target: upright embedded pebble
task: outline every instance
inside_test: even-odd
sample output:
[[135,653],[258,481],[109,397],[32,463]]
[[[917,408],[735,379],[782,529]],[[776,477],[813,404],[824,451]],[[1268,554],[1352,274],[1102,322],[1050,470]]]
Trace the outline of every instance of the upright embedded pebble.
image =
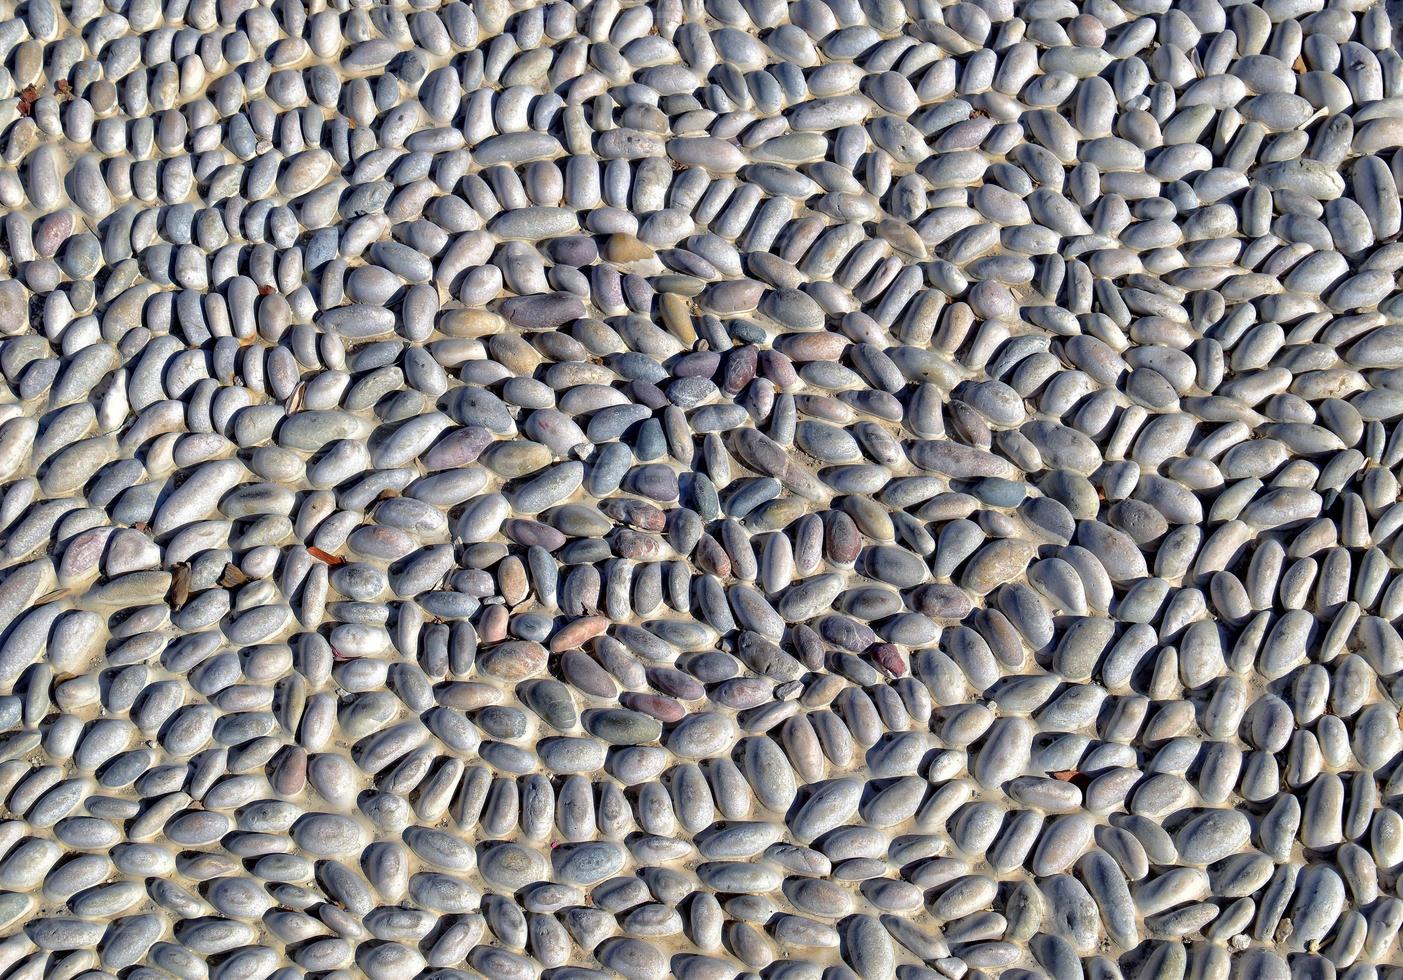
[[24,1],[0,25],[0,912],[0,960],[6,975],[672,977],[1339,977],[1401,980],[1403,618],[1403,289],[1403,59],[1393,2],[944,0],[391,0],[372,4]]

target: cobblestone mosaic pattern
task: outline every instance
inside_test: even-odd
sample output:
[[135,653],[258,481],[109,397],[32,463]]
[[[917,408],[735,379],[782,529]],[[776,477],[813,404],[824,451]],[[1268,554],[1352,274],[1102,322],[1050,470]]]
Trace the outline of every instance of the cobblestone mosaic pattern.
[[7,980],[284,980],[318,978],[801,980],[1403,980],[1403,726],[1403,492],[1402,24],[1391,0],[520,0],[0,0],[0,976]]

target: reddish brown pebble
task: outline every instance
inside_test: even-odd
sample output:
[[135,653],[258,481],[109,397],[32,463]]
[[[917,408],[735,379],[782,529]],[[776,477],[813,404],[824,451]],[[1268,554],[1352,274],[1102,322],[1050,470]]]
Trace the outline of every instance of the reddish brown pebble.
[[731,571],[731,563],[730,558],[723,547],[711,535],[703,533],[699,539],[693,557],[694,563],[703,571],[721,577],[727,577]]
[[778,340],[778,350],[795,362],[820,361],[838,361],[849,342],[846,337],[836,331],[830,332],[822,332],[799,334],[788,334]]
[[823,644],[821,639],[812,628],[804,624],[799,624],[791,629],[791,635],[801,659],[805,666],[811,671],[818,671],[823,665]]
[[[799,387],[800,380],[792,359],[779,350],[771,349],[761,353],[757,372],[784,392]],[[819,357],[814,360],[835,360],[838,358]]]
[[748,345],[734,350],[726,357],[721,385],[722,391],[733,397],[741,392],[756,376],[758,359],[758,351],[754,346]]
[[609,620],[602,616],[589,616],[574,621],[561,628],[550,640],[550,650],[557,653],[580,648],[591,639],[604,633],[609,625]]
[[506,639],[509,621],[509,613],[506,607],[502,605],[493,605],[484,610],[477,627],[480,641],[484,643],[495,643]]
[[478,668],[482,673],[508,681],[521,680],[539,673],[545,666],[547,654],[546,649],[537,642],[519,640],[506,642],[478,654]]
[[497,581],[501,594],[508,606],[515,606],[526,598],[529,592],[529,583],[524,564],[520,558],[513,555],[506,558],[497,567]]
[[308,756],[307,751],[299,746],[293,746],[286,751],[278,763],[270,781],[275,791],[282,796],[296,796],[306,787]]
[[652,717],[666,724],[679,722],[687,713],[685,707],[673,699],[659,695],[633,692],[626,692],[619,697],[620,704],[627,708]]
[[503,523],[502,531],[508,538],[525,547],[539,546],[549,551],[556,551],[565,544],[567,539],[565,535],[555,528],[537,521],[528,519],[509,519]]
[[842,565],[850,565],[855,561],[863,546],[863,538],[854,521],[849,515],[841,511],[829,511],[825,518],[825,551],[830,561]]
[[501,689],[486,683],[478,682],[451,682],[441,685],[435,692],[435,698],[442,706],[468,711],[494,704],[500,703],[503,696]]
[[763,678],[754,677],[748,678],[742,677],[724,681],[709,692],[709,696],[712,701],[725,707],[737,710],[743,710],[756,707],[769,702],[773,699],[773,683]]
[[904,656],[894,644],[887,643],[879,645],[872,649],[871,656],[874,663],[890,677],[901,677],[907,673],[908,667]]
[[611,545],[615,554],[620,557],[646,561],[656,561],[667,557],[669,550],[661,540],[651,535],[622,528],[615,531],[612,536]]
[[599,509],[618,522],[643,531],[660,532],[666,527],[666,514],[659,508],[644,501],[631,498],[615,498],[599,502]]

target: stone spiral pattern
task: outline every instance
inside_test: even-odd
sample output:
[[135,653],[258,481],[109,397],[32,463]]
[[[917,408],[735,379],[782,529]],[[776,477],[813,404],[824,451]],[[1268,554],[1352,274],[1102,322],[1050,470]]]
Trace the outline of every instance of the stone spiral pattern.
[[907,980],[934,978],[1401,980],[1403,909],[1403,575],[1402,62],[1388,5],[1372,0],[647,0],[10,0],[0,13],[0,976],[7,980],[351,978]]

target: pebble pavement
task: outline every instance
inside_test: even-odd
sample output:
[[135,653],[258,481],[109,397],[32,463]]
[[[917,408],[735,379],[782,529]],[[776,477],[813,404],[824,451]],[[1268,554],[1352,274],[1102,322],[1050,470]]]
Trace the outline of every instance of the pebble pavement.
[[3,980],[289,980],[293,978],[921,980],[1403,980],[1403,635],[1403,288],[1403,61],[1398,4],[1358,0],[522,0],[8,0],[0,18],[0,970]]

